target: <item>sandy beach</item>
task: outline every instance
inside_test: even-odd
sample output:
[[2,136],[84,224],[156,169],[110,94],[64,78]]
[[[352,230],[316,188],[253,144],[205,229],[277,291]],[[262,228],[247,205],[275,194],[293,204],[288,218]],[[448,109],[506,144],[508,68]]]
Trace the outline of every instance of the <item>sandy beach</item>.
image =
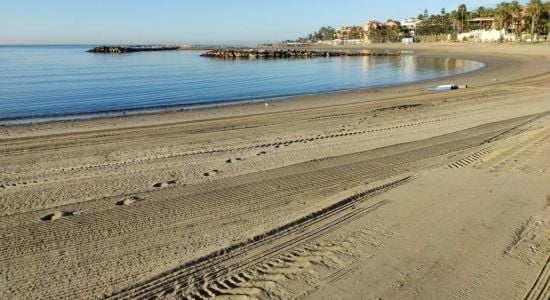
[[[471,73],[399,86],[382,87],[187,110],[84,120],[0,126],[0,299],[152,299],[549,299],[550,287],[550,45],[474,44],[429,45],[374,45],[368,49],[409,50],[420,56],[470,59],[484,62],[487,66]],[[469,86],[465,89],[441,92],[425,92],[428,87],[449,83]]]

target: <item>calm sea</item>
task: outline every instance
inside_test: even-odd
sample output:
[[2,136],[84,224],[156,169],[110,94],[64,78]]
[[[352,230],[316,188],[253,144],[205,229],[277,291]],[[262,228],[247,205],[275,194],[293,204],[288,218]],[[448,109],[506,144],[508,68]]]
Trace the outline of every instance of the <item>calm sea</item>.
[[0,46],[0,122],[5,123],[10,119],[22,122],[41,117],[86,115],[109,112],[125,112],[147,109],[159,109],[189,105],[283,97],[294,95],[398,84],[440,77],[474,70],[484,66],[479,62],[451,59],[423,58],[410,55],[399,57],[343,57],[290,60],[223,60],[200,57],[201,52],[191,51],[148,52],[125,54],[93,54],[84,52],[92,46]]

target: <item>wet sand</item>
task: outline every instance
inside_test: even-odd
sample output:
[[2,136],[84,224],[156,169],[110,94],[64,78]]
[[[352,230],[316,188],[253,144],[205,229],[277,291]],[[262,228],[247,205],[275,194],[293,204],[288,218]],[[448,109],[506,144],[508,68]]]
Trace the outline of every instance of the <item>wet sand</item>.
[[[550,219],[550,45],[384,45],[371,48],[415,51],[418,55],[471,59],[485,62],[488,66],[475,72],[407,85],[303,96],[281,100],[131,116],[23,125],[0,126],[0,299],[51,298],[167,298],[286,299],[291,298],[340,299],[547,299],[549,295]],[[425,92],[426,87],[447,83],[467,84],[470,88],[444,92]]]

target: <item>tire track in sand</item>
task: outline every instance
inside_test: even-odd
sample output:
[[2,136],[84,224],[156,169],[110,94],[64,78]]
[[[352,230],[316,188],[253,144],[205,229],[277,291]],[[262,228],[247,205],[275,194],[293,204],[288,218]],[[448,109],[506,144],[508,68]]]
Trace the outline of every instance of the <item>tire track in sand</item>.
[[[140,285],[125,290],[107,298],[112,299],[145,299],[157,296],[176,293],[181,290],[183,297],[191,299],[207,299],[222,292],[216,292],[216,286],[231,288],[236,288],[246,282],[251,282],[264,273],[261,266],[246,271],[242,269],[254,264],[265,264],[272,269],[277,267],[268,261],[273,256],[302,244],[311,239],[325,234],[351,221],[361,217],[389,203],[387,199],[364,208],[354,209],[354,205],[371,197],[406,183],[414,178],[410,176],[404,178],[382,185],[344,199],[326,208],[252,238],[246,241],[215,252],[189,263]],[[294,257],[305,257],[294,252]],[[223,265],[222,269],[214,267]],[[237,262],[231,262],[235,257]],[[320,259],[318,254],[316,258],[309,259]],[[246,255],[250,253],[257,253],[253,255]]]

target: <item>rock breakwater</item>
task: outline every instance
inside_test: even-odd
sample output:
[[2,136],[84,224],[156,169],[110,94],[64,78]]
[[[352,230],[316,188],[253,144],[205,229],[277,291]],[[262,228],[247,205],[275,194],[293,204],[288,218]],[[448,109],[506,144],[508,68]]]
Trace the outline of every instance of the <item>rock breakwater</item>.
[[155,51],[163,51],[178,50],[182,48],[179,46],[99,46],[86,51],[92,53],[127,53],[134,52]]
[[227,59],[279,59],[302,58],[329,57],[356,56],[400,56],[401,52],[397,51],[393,52],[382,52],[360,51],[328,51],[306,50],[267,50],[245,49],[216,49],[205,52],[200,56]]

